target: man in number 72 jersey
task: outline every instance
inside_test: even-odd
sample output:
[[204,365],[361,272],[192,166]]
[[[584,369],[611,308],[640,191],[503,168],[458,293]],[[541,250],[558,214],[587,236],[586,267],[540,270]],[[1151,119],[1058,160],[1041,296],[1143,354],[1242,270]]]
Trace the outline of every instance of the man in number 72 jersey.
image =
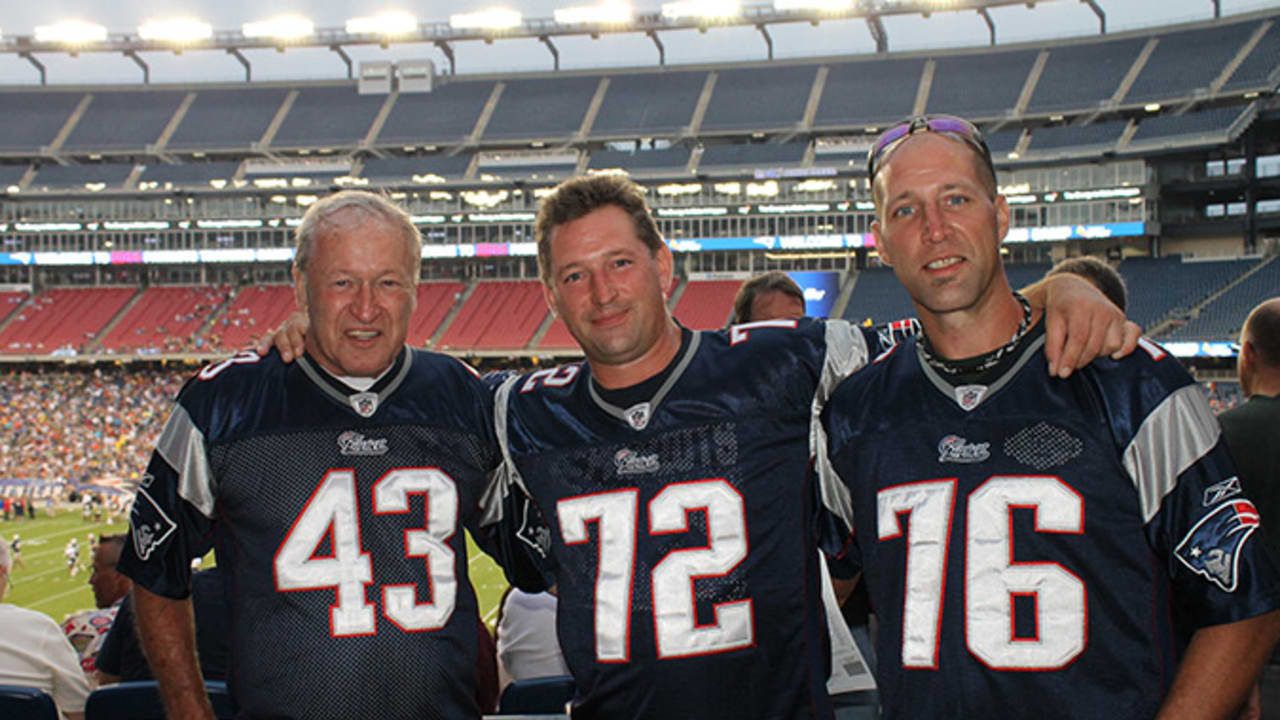
[[537,227],[539,262],[547,300],[581,345],[588,361],[510,378],[497,390],[494,415],[510,492],[529,492],[546,521],[559,604],[557,622],[561,646],[577,685],[573,718],[680,720],[686,718],[829,718],[826,633],[819,597],[818,508],[840,506],[842,487],[825,496],[806,475],[817,410],[834,384],[864,363],[877,344],[876,334],[841,321],[785,320],[736,326],[725,332],[692,332],[674,323],[664,302],[673,278],[673,258],[644,202],[643,190],[619,175],[568,180],[542,201]]
[[826,411],[830,461],[852,496],[852,555],[862,569],[879,619],[878,682],[886,718],[930,719],[1029,716],[1040,718],[1225,718],[1239,705],[1280,631],[1280,584],[1274,562],[1260,542],[1258,512],[1241,491],[1214,418],[1200,390],[1175,359],[1149,341],[1123,360],[1100,359],[1066,379],[1050,377],[1043,367],[1044,328],[1037,314],[1010,290],[998,250],[1009,224],[1009,206],[997,193],[990,156],[976,128],[960,118],[935,115],[894,126],[873,147],[870,169],[878,218],[874,227],[879,251],[913,299],[924,333],[903,342],[835,389]]
[[345,191],[312,205],[299,228],[294,268],[297,302],[311,320],[305,355],[292,364],[248,352],[204,369],[184,387],[160,439],[133,505],[131,535],[119,569],[135,580],[139,632],[172,718],[212,718],[194,656],[188,563],[215,545],[232,606],[234,631],[230,686],[243,714],[251,718],[448,720],[480,716],[474,699],[477,605],[467,573],[464,525],[475,528],[487,472],[497,463],[488,411],[489,391],[471,370],[453,358],[408,349],[403,343],[414,306],[421,253],[418,233],[402,210],[371,193]]

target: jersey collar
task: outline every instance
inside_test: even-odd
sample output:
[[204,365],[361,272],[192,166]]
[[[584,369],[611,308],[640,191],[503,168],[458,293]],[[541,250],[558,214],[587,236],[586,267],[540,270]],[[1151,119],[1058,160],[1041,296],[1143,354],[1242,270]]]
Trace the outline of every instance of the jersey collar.
[[599,392],[594,381],[589,378],[587,383],[591,399],[601,409],[608,414],[622,421],[634,430],[639,431],[645,429],[662,401],[682,375],[692,360],[700,344],[702,332],[693,332],[689,341],[675,360],[667,377],[652,395],[648,399],[624,408],[606,401]]
[[408,346],[403,346],[392,365],[367,391],[359,391],[347,385],[326,371],[306,353],[298,359],[299,367],[321,392],[338,404],[349,408],[362,417],[371,417],[388,397],[401,385],[408,374],[412,364],[412,354]]
[[916,345],[916,357],[923,374],[938,391],[953,401],[963,410],[967,412],[974,410],[1012,381],[1021,370],[1045,344],[1044,332],[1034,332],[1018,340],[1012,354],[1007,355],[1001,365],[982,375],[970,384],[958,384],[955,379],[945,377],[927,360],[925,352],[918,341]]

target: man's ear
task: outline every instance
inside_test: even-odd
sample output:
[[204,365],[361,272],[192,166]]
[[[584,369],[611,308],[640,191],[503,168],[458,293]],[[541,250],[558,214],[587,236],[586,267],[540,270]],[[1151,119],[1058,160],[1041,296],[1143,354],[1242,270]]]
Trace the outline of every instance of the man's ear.
[[892,267],[893,263],[891,258],[889,249],[884,241],[881,224],[878,219],[871,223],[870,228],[875,239],[875,247],[881,261],[884,265]]
[[557,317],[561,316],[558,310],[556,296],[554,290],[544,281],[541,285],[544,299],[553,316]]
[[664,241],[661,247],[656,251],[655,256],[658,266],[660,274],[660,283],[662,290],[664,299],[669,299],[673,288],[674,272],[674,257],[669,247]]
[[306,273],[299,270],[296,266],[291,269],[291,274],[293,279],[296,310],[306,313],[308,305],[307,301],[306,278]]

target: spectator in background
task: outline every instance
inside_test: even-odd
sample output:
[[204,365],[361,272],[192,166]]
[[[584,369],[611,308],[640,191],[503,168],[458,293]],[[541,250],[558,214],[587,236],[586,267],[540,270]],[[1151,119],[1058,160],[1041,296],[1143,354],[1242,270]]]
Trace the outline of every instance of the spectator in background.
[[[192,574],[191,589],[194,615],[197,655],[202,676],[207,680],[225,680],[227,676],[230,650],[230,608],[226,601],[220,571],[215,567]],[[124,681],[152,680],[153,676],[141,649],[135,629],[132,597],[125,597],[98,654],[96,668],[96,678],[100,686]]]
[[90,542],[92,567],[88,582],[93,590],[96,609],[77,612],[67,617],[62,624],[63,631],[79,654],[81,666],[87,677],[94,678],[96,671],[96,661],[108,633],[117,615],[121,602],[132,588],[132,582],[125,576],[115,571],[125,539],[125,535],[105,535],[98,541]]
[[569,675],[560,647],[556,632],[557,598],[549,593],[528,593],[510,586],[501,600],[497,625],[497,652],[499,663],[500,686],[504,688],[512,682],[533,678]]
[[[83,720],[85,702],[90,690],[88,683],[80,668],[75,651],[56,623],[44,614],[0,602],[0,625],[4,630],[0,635],[0,684],[15,685],[38,688],[51,696],[65,715],[72,720]],[[0,601],[7,588],[12,562],[8,543],[0,538]]]
[[805,305],[803,292],[796,282],[783,271],[770,271],[745,281],[734,298],[732,324],[737,324],[770,319],[797,319],[805,316]]
[[1248,398],[1246,403],[1218,415],[1228,448],[1236,462],[1242,490],[1256,503],[1273,552],[1280,558],[1280,296],[1263,302],[1252,310],[1242,329],[1237,364],[1237,372],[1242,391]]
[[1046,273],[1046,277],[1064,273],[1072,274],[1082,277],[1090,282],[1096,287],[1114,304],[1121,310],[1127,310],[1127,290],[1124,280],[1114,268],[1095,257],[1086,255],[1063,260],[1057,263]]

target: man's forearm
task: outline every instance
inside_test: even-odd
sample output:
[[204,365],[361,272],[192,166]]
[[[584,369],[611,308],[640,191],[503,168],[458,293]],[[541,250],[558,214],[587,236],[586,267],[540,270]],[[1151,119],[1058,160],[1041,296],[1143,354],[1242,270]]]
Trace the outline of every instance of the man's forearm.
[[1233,717],[1243,703],[1262,666],[1280,634],[1280,611],[1274,611],[1264,615],[1236,622],[1202,628],[1194,634],[1180,665],[1172,686],[1156,720],[1212,719]]
[[144,654],[158,683],[168,717],[174,719],[202,719],[213,720],[214,716],[205,688],[195,652],[195,634],[191,599],[174,600],[155,594],[135,585],[133,595],[137,629]]

